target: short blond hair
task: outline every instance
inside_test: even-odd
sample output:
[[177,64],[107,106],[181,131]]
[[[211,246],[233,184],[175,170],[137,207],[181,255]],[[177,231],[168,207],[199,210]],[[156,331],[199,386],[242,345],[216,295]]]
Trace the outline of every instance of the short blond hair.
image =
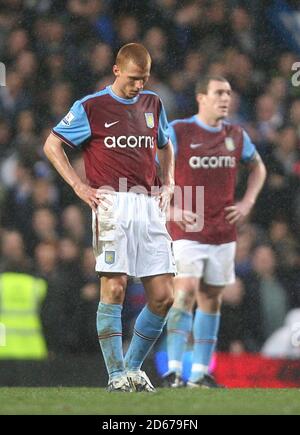
[[123,46],[119,51],[116,57],[116,65],[120,68],[124,67],[129,61],[131,61],[140,68],[144,69],[151,65],[151,57],[148,51],[142,44],[136,43],[130,43]]

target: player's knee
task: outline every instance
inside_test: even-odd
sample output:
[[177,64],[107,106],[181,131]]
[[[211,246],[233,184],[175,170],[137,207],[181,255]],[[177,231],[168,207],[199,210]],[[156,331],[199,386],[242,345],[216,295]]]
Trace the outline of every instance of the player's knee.
[[174,298],[173,293],[162,293],[153,300],[152,302],[156,312],[162,314],[160,315],[165,315],[168,313],[174,302]]
[[193,303],[195,298],[194,293],[194,291],[190,291],[179,289],[175,292],[174,302],[174,306],[179,309],[183,311],[189,311],[191,306]]
[[175,300],[173,295],[170,295],[165,299],[164,306],[168,313],[169,309],[170,310],[174,303],[174,299]]
[[122,304],[124,299],[125,291],[124,286],[120,283],[116,282],[111,285],[109,289],[109,295],[113,302],[114,303]]
[[207,306],[213,307],[217,310],[218,309],[220,309],[222,301],[222,290],[220,289],[212,289],[209,291],[201,291],[199,295],[198,302],[200,305],[204,304]]
[[163,316],[166,316],[169,312],[172,307],[174,302],[174,298],[172,297],[170,298],[168,298],[161,302],[160,307],[160,311]]
[[199,291],[200,291],[200,295],[209,299],[219,299],[222,295],[223,289],[224,291],[224,286],[210,286],[206,284],[202,286],[201,287]]

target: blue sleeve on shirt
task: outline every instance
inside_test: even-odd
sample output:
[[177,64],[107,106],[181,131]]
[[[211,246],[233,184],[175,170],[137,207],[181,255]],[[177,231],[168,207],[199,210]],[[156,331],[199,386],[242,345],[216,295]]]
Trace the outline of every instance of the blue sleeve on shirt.
[[178,150],[178,145],[177,138],[175,130],[173,126],[173,124],[172,122],[169,126],[169,136],[172,143],[173,144],[174,154],[176,157]]
[[248,162],[252,160],[256,152],[256,148],[254,144],[252,142],[248,134],[243,130],[243,148],[242,153],[241,160],[245,162]]
[[161,111],[159,119],[158,138],[158,148],[164,148],[164,146],[168,143],[169,137],[168,126],[168,122],[165,110],[162,103]]
[[[173,122],[169,124],[168,129],[168,135],[171,141],[173,146],[174,152],[175,157],[176,157],[178,149],[178,146],[176,133],[174,128],[172,124],[175,122]],[[156,155],[156,161],[159,165],[159,162],[157,154]]]
[[85,141],[91,136],[91,130],[89,122],[86,113],[82,104],[80,101],[76,101],[71,108],[69,112],[53,129],[54,133],[56,133],[66,139],[67,143],[68,142],[76,148],[80,148],[80,145]]

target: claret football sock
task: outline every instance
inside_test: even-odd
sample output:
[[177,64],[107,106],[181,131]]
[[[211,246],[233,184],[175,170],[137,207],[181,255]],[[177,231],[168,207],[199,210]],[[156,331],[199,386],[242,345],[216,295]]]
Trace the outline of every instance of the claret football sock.
[[192,382],[196,382],[209,372],[208,371],[212,356],[216,346],[220,322],[220,313],[212,314],[205,313],[198,309],[197,308],[194,320],[193,330],[194,342],[192,362],[192,372],[189,380]]
[[160,335],[166,321],[166,318],[152,313],[146,305],[137,318],[135,323],[133,335],[131,342],[125,357],[125,364],[126,370],[139,370],[147,355],[156,340]]
[[99,341],[106,366],[110,379],[123,373],[124,371],[124,362],[122,344],[122,326],[121,319],[122,305],[114,304],[106,304],[100,301],[97,313],[97,328]]
[[168,316],[167,329],[168,334],[167,336],[168,366],[169,372],[174,372],[178,375],[181,375],[182,369],[182,360],[188,338],[189,335],[192,329],[192,314],[186,311],[173,307],[170,311]]

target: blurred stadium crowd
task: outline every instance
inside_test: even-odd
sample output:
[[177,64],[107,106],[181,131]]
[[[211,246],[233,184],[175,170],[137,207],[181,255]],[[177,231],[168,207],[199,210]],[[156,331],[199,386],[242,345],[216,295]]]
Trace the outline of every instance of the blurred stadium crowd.
[[[267,338],[282,325],[289,310],[300,306],[300,147],[300,89],[291,85],[292,65],[300,58],[274,32],[265,13],[268,2],[224,0],[193,0],[187,1],[165,0],[137,1],[91,0],[0,0],[0,61],[7,66],[7,86],[0,88],[0,175],[1,179],[0,202],[0,240],[1,248],[0,271],[25,271],[44,277],[48,283],[47,297],[42,309],[42,317],[49,350],[54,353],[67,352],[99,352],[94,323],[98,300],[98,280],[94,270],[94,259],[91,245],[90,212],[49,166],[42,152],[42,146],[51,128],[65,116],[74,100],[100,89],[113,81],[111,67],[118,48],[127,42],[140,41],[149,49],[153,59],[153,67],[149,87],[161,95],[170,120],[195,113],[194,84],[203,73],[219,74],[228,78],[234,90],[230,121],[243,125],[256,145],[268,169],[267,183],[249,220],[240,226],[236,262],[237,282],[225,291],[219,349],[234,352],[259,351]],[[79,174],[85,177],[80,154],[65,150]],[[144,297],[136,288],[128,297],[133,306],[140,307]],[[238,188],[239,195],[244,189],[244,173],[242,168]]]

